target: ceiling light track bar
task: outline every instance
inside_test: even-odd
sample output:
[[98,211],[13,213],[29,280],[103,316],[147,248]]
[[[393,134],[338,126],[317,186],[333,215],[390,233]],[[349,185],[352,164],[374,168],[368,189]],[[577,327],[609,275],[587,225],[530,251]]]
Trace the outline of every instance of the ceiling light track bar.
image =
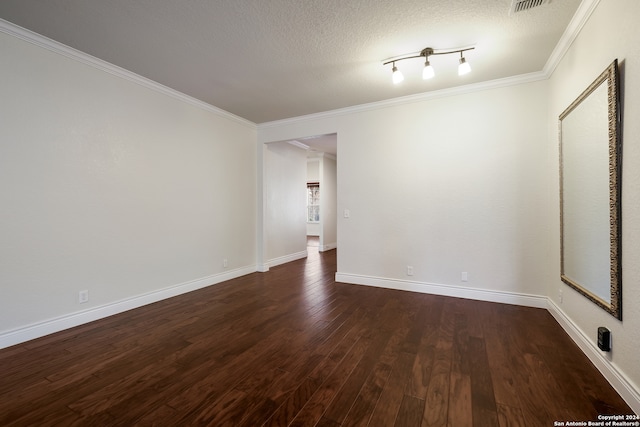
[[383,61],[383,66],[391,63],[398,62],[403,60],[410,59],[425,57],[433,55],[442,55],[460,53],[471,50],[475,50],[475,46],[470,46],[468,47],[459,48],[453,49],[439,49],[437,50],[429,47],[425,48],[419,52],[401,55],[394,57],[388,58]]
[[458,54],[459,52],[460,56],[458,71],[458,75],[463,75],[471,72],[471,67],[464,56],[464,52],[475,49],[475,46],[461,48],[436,50],[430,47],[425,48],[419,52],[402,55],[397,57],[388,59],[383,61],[383,65],[392,64],[392,80],[394,84],[398,84],[404,80],[404,76],[398,69],[396,66],[396,62],[402,61],[408,59],[420,58],[425,57],[425,62],[422,77],[426,80],[435,77],[435,72],[429,61],[429,57],[435,55]]

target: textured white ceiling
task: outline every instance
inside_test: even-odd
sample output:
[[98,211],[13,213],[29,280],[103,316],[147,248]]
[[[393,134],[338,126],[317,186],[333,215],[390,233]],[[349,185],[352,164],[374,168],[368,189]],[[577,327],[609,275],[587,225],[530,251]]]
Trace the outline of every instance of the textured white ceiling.
[[[261,123],[462,85],[541,71],[580,3],[580,0],[556,0],[525,12],[509,15],[510,0],[259,0],[1,0],[0,7],[1,18],[143,76],[256,123]],[[392,86],[390,66],[382,66],[382,60],[428,47],[439,49],[475,45],[476,49],[465,54],[473,69],[470,75],[457,77],[457,55],[433,57],[431,62],[438,74],[431,81],[420,79],[421,59],[397,63],[406,76],[401,86]]]

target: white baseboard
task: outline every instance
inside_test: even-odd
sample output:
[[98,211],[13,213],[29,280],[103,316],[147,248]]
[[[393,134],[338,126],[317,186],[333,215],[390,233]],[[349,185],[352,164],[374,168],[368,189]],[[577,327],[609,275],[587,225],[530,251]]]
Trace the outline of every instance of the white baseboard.
[[0,334],[0,349],[4,348],[87,323],[104,318],[149,304],[239,277],[256,271],[255,267],[251,266],[232,270],[183,283],[123,300],[77,312],[23,327]]
[[269,268],[272,267],[305,258],[309,255],[306,249],[306,250],[295,253],[268,260],[265,265],[267,269],[263,271],[268,271]]
[[[386,288],[493,302],[527,306],[547,309],[561,326],[633,410],[636,414],[640,414],[640,393],[638,388],[610,361],[603,354],[581,329],[549,298],[540,296],[499,291],[482,290],[465,287],[381,278],[343,273],[336,273],[335,278],[337,282]],[[259,271],[252,267],[245,267],[179,284],[174,286],[83,311],[70,314],[0,334],[0,349],[4,348],[120,313],[159,301]],[[283,257],[276,258],[263,265],[268,272],[268,267],[307,257],[305,251]]]
[[547,308],[547,298],[535,295],[489,290],[478,289],[466,287],[401,280],[358,275],[337,272],[335,278],[337,282],[387,288],[407,291],[432,294],[455,297],[477,300],[540,308]]
[[610,360],[605,357],[603,352],[597,346],[594,340],[589,338],[551,299],[547,299],[547,309],[566,332],[620,395],[632,409],[636,414],[640,414],[640,389],[633,384]]
[[337,248],[337,242],[333,242],[335,243],[326,244],[319,247],[319,252],[322,252],[332,250]]

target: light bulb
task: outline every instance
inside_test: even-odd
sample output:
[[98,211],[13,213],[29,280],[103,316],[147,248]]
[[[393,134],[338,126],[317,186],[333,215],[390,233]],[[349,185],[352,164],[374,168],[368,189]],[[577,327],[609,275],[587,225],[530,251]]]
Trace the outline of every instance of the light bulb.
[[403,74],[399,71],[395,65],[394,65],[392,69],[393,73],[392,76],[392,80],[394,84],[398,84],[404,80],[404,78]]
[[467,63],[465,59],[466,58],[462,57],[460,59],[460,63],[458,69],[458,74],[460,75],[464,75],[470,72],[471,68],[468,62]]
[[427,60],[425,63],[425,67],[423,68],[422,77],[424,79],[430,79],[434,77],[435,73],[433,67],[431,66],[429,61]]

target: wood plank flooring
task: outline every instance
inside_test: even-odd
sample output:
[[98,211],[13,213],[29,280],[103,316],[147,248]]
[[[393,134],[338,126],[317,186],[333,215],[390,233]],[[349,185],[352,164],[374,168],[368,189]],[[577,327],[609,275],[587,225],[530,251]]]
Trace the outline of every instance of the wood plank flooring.
[[0,351],[0,426],[176,426],[199,425],[224,426],[553,426],[555,421],[594,421],[598,414],[632,414],[629,408],[545,310],[336,283],[334,279],[336,264],[335,250],[273,268],[268,273],[256,273],[32,341]]

